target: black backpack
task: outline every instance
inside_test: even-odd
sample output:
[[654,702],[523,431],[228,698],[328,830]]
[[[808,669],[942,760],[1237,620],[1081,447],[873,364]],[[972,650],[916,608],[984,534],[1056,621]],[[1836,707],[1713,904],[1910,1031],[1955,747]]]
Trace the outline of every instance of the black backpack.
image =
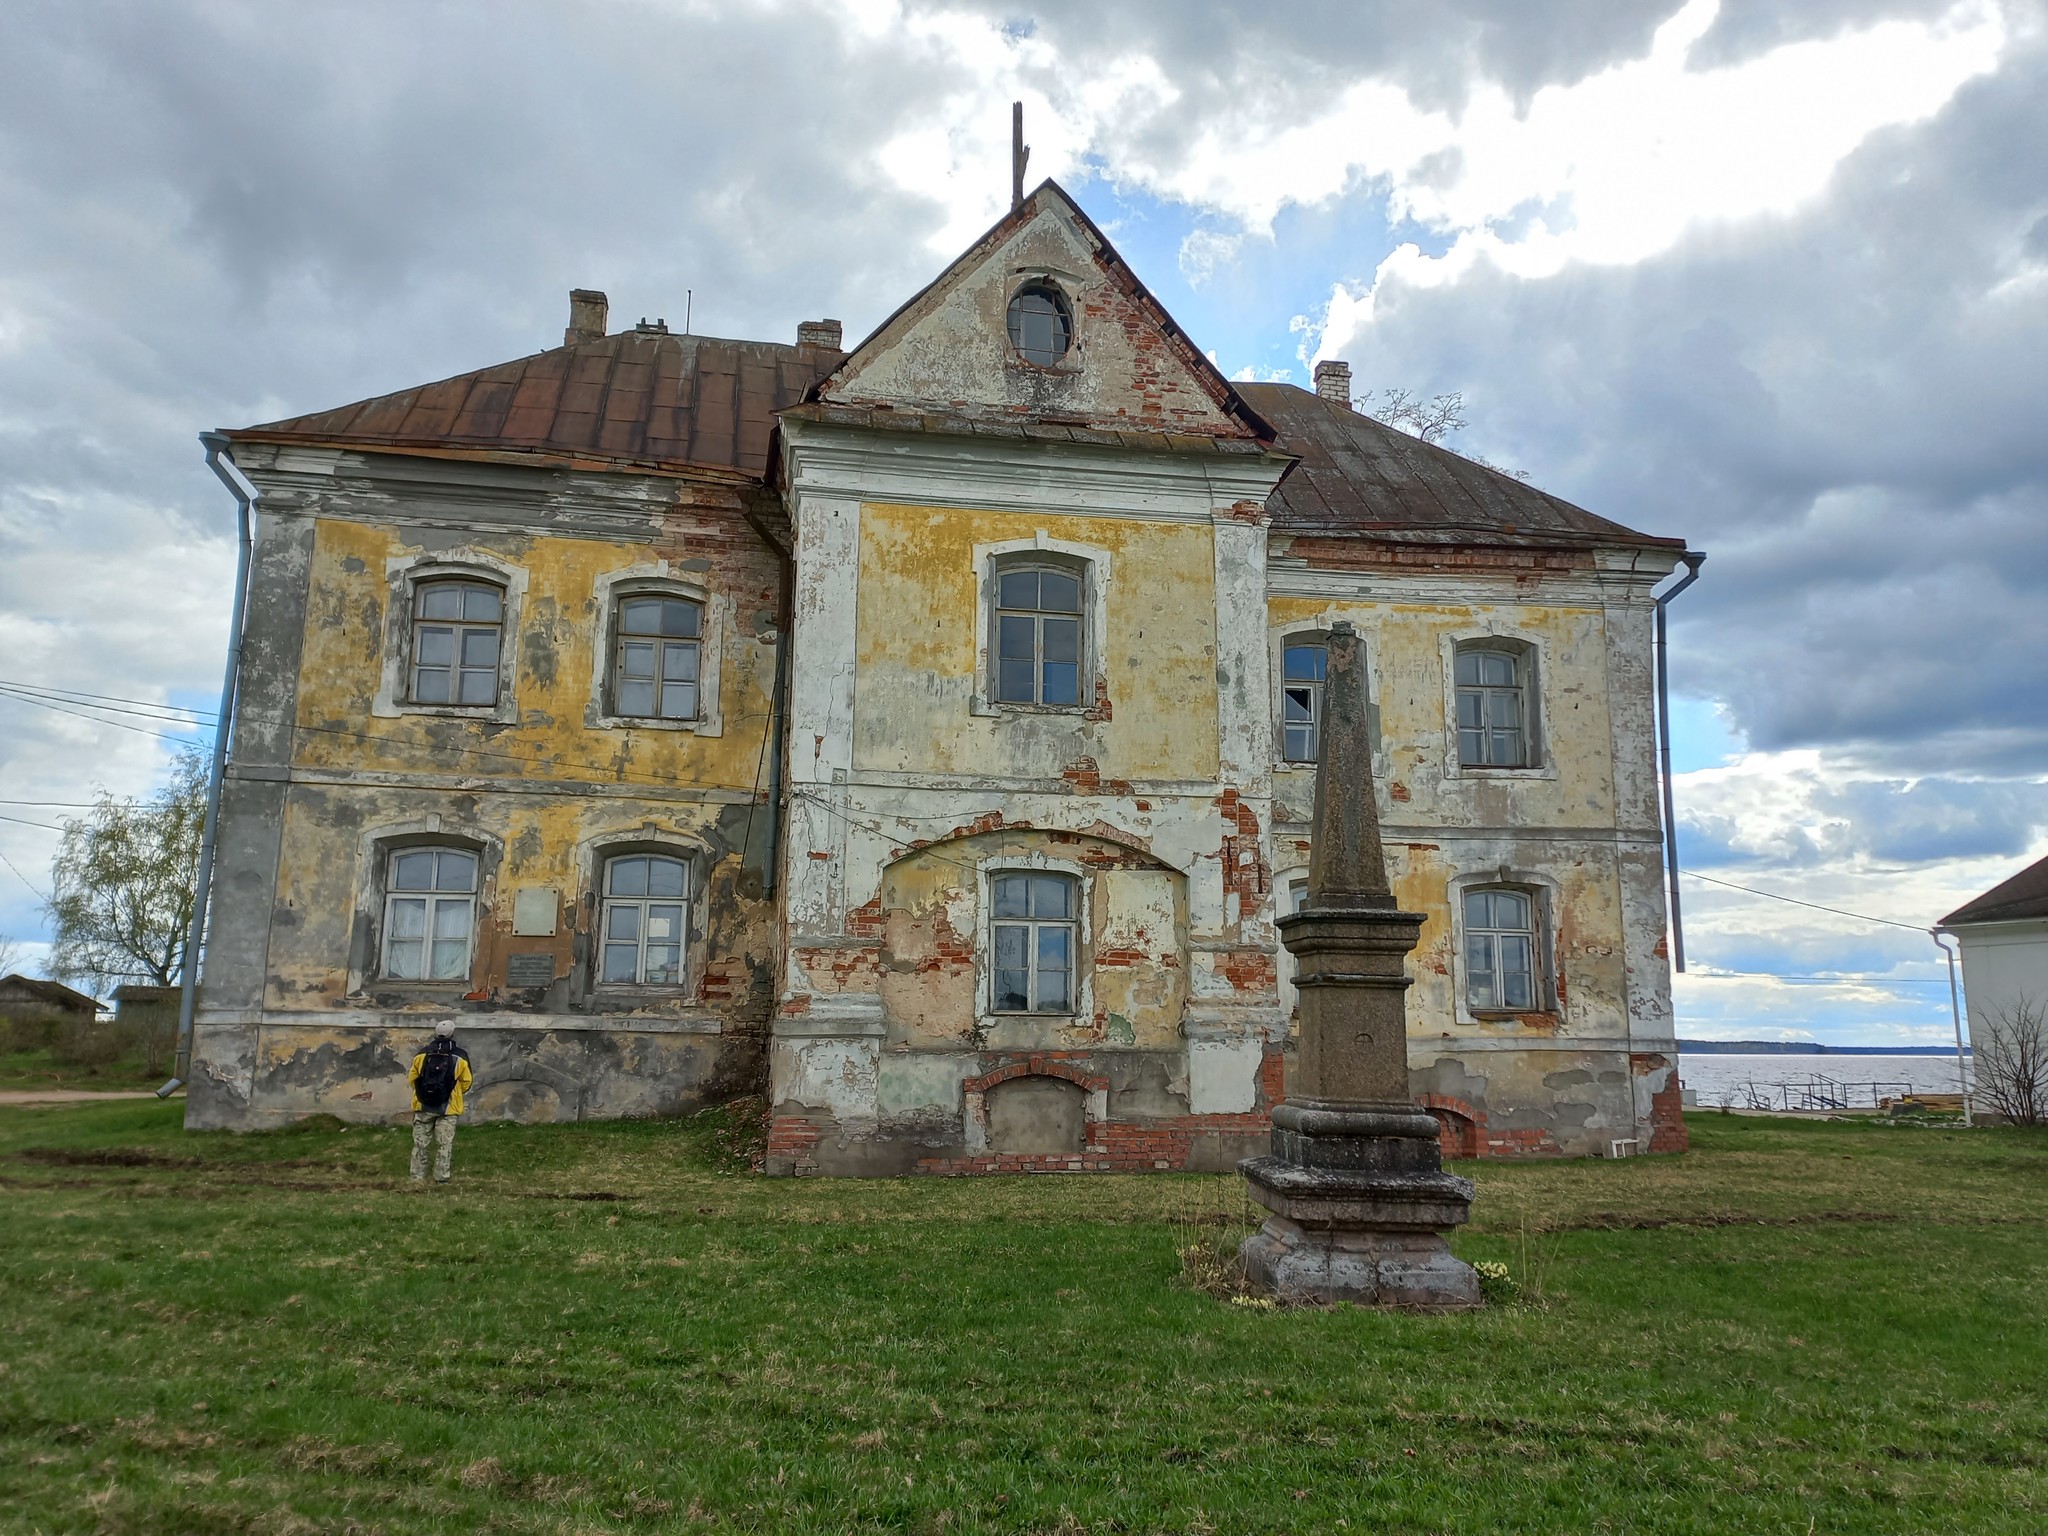
[[455,1088],[457,1080],[457,1049],[453,1041],[443,1037],[435,1037],[428,1046],[414,1086],[417,1099],[425,1109],[444,1113]]

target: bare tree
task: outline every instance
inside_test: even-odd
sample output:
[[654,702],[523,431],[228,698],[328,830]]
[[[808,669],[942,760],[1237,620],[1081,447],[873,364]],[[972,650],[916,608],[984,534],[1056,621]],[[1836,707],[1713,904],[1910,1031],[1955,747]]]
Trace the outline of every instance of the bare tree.
[[1427,443],[1435,444],[1467,425],[1461,391],[1439,394],[1426,401],[1404,389],[1389,388],[1380,392],[1378,409],[1372,407],[1373,396],[1370,392],[1357,402],[1360,410],[1387,425],[1409,432]]
[[15,973],[20,963],[21,949],[19,943],[10,936],[0,934],[0,977]]
[[2021,993],[1989,1018],[1979,1011],[1972,1032],[1977,1098],[1980,1104],[2011,1124],[2033,1126],[2048,1123],[2048,1009]]
[[47,907],[56,933],[49,970],[61,979],[90,981],[101,994],[126,980],[171,985],[180,971],[192,908],[204,812],[207,766],[199,752],[189,750],[176,759],[169,784],[146,800],[118,799],[103,790],[89,814],[67,820],[53,868],[53,893]]

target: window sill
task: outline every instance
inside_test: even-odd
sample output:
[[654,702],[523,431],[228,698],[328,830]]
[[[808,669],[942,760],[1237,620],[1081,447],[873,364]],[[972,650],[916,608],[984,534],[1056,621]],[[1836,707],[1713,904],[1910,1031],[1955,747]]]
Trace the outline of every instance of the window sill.
[[1058,706],[990,701],[977,695],[970,703],[970,714],[983,717],[996,717],[1013,715],[1068,716],[1085,719],[1094,707],[1092,703]]
[[586,724],[589,728],[615,730],[646,730],[717,736],[722,734],[721,722],[711,718],[699,718],[686,720],[657,717],[640,717],[599,714],[588,717]]
[[1555,1032],[1561,1025],[1561,1015],[1553,1010],[1543,1009],[1525,1010],[1469,1010],[1460,1021],[1478,1025],[1514,1025],[1546,1032]]
[[1555,780],[1559,776],[1554,763],[1515,767],[1500,765],[1469,765],[1454,763],[1447,768],[1446,779],[1471,778],[1475,779],[1532,780]]
[[519,717],[516,702],[502,700],[489,705],[442,705],[405,702],[390,702],[373,711],[374,715],[387,718],[409,716],[470,720],[488,723],[516,723]]

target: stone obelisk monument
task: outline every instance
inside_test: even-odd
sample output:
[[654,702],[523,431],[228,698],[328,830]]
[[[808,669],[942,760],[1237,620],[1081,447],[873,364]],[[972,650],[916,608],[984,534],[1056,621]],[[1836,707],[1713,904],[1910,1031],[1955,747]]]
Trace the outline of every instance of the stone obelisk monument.
[[1340,620],[1329,637],[1307,900],[1304,910],[1277,918],[1283,942],[1297,962],[1300,1032],[1293,1092],[1273,1112],[1272,1154],[1240,1163],[1252,1196],[1272,1214],[1240,1250],[1251,1283],[1283,1299],[1436,1310],[1477,1307],[1481,1296],[1475,1271],[1450,1253],[1441,1231],[1467,1221],[1475,1185],[1440,1168],[1437,1121],[1410,1098],[1405,1017],[1406,958],[1417,942],[1423,916],[1397,910],[1386,871],[1374,791],[1363,661],[1353,627]]

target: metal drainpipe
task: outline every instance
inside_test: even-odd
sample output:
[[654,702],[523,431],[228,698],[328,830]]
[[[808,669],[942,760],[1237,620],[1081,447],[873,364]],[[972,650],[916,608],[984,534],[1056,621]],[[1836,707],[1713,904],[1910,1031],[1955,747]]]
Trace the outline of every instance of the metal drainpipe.
[[[778,648],[771,709],[768,799],[768,838],[763,871],[763,896],[772,898],[778,889],[779,839],[786,726],[786,696],[791,638],[787,625],[777,635]],[[791,610],[787,597],[784,606],[786,616]]]
[[230,735],[236,707],[252,544],[252,526],[260,494],[233,461],[229,438],[217,431],[200,434],[208,465],[236,499],[238,523],[238,556],[229,639],[207,796],[203,834],[192,911],[182,958],[178,1038],[172,1079],[156,1091],[159,1098],[166,1098],[182,1085],[189,1073],[201,943],[204,936],[217,843],[219,810]]
[[1681,556],[1688,573],[1667,592],[1655,599],[1655,651],[1659,753],[1667,890],[1674,968],[1679,974],[1686,970],[1678,879],[1679,872],[1673,802],[1669,716],[1666,609],[1669,603],[1697,579],[1706,554],[1687,550]]
[[1942,928],[1929,929],[1930,936],[1941,950],[1947,960],[1959,1082],[1962,1098],[1963,1114],[1966,1127],[1974,1124],[1971,1102],[1970,1081],[1966,1070],[1957,978],[1957,955],[1944,941]]

